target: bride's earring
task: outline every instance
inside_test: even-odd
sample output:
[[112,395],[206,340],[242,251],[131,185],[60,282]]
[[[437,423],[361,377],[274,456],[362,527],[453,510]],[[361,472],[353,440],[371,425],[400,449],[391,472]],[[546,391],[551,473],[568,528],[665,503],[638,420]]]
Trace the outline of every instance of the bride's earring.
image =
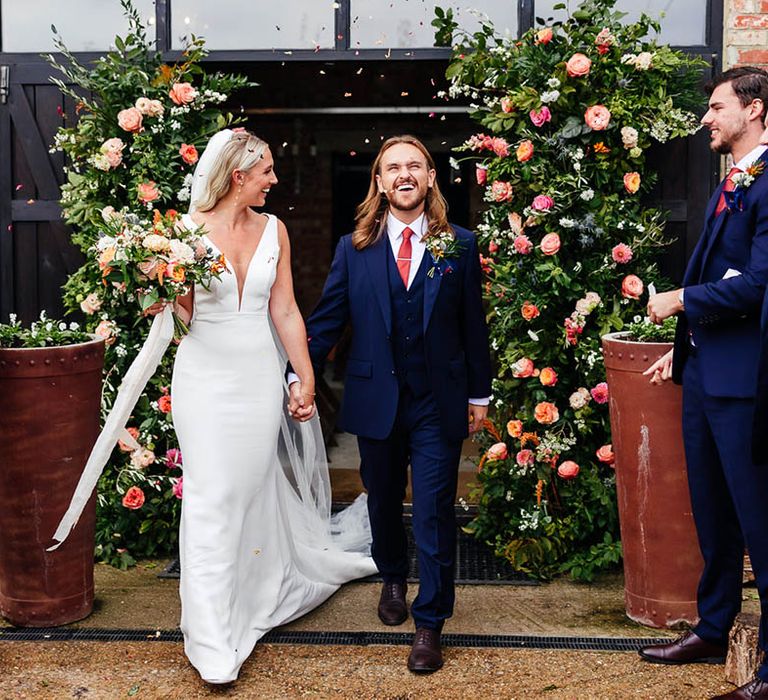
[[242,192],[242,185],[243,187],[242,181],[238,181],[238,190],[237,188],[234,204],[237,205],[239,201],[241,190]]

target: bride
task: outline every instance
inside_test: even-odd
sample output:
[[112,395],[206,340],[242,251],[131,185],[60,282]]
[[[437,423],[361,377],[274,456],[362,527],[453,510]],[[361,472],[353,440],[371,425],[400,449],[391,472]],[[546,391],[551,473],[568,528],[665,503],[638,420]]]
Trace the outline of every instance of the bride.
[[[263,207],[271,187],[277,183],[271,151],[265,142],[245,130],[225,130],[213,136],[195,171],[190,213],[182,217],[186,227],[204,226],[206,244],[225,259],[228,270],[207,289],[199,286],[177,302],[176,310],[191,329],[179,346],[173,372],[174,422],[184,461],[184,486],[180,531],[182,629],[187,657],[207,683],[232,682],[259,639],[269,630],[307,613],[331,596],[343,582],[372,574],[376,569],[365,548],[371,543],[363,497],[333,520],[330,516],[330,488],[323,444],[314,406],[314,376],[308,353],[305,327],[293,294],[289,240],[285,226],[275,215],[254,212],[250,207]],[[289,395],[283,374],[288,359],[302,382]]]

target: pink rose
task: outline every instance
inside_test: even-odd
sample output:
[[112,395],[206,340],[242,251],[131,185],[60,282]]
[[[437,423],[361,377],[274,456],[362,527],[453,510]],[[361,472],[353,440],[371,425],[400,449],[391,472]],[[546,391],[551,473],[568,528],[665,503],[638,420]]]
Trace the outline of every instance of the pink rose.
[[481,186],[485,185],[487,178],[487,167],[482,165],[477,165],[475,173],[476,177],[477,184]]
[[588,75],[590,71],[592,61],[585,55],[581,53],[575,53],[566,63],[566,70],[569,77],[580,77]]
[[95,291],[87,295],[80,305],[81,310],[85,313],[90,315],[98,311],[101,307],[102,303]]
[[173,482],[172,491],[173,495],[178,499],[182,499],[183,495],[183,475]]
[[179,153],[186,164],[192,165],[198,161],[198,154],[197,150],[194,145],[183,143],[182,144],[179,150]]
[[593,105],[588,108],[585,113],[585,122],[592,130],[599,131],[606,129],[610,121],[611,115],[610,111],[604,105]]
[[166,465],[169,469],[172,468],[179,468],[183,465],[182,452],[177,448],[171,448],[166,451],[165,460]]
[[499,157],[507,157],[509,154],[509,146],[506,140],[502,138],[498,137],[493,139],[492,151]]
[[169,92],[169,96],[174,103],[179,106],[185,105],[191,103],[197,95],[197,91],[193,88],[191,84],[187,82],[181,83],[174,83]]
[[528,449],[521,449],[516,455],[516,461],[519,466],[523,467],[531,465],[534,463],[534,454],[532,450]]
[[602,446],[596,451],[596,455],[599,461],[606,464],[612,465],[615,461],[615,457],[614,453],[612,449],[612,444],[607,444]]
[[548,233],[543,238],[540,245],[540,248],[543,254],[548,255],[554,255],[560,250],[561,242],[558,233]]
[[492,183],[491,192],[492,197],[495,202],[503,202],[510,201],[513,195],[512,185],[507,182],[497,180]]
[[139,184],[137,188],[138,197],[139,201],[145,204],[148,204],[156,200],[161,196],[155,182],[150,180],[144,183]]
[[501,460],[506,459],[508,455],[508,451],[506,443],[502,442],[498,442],[493,445],[487,450],[486,457],[489,461],[496,460]]
[[164,113],[164,108],[162,104],[159,100],[149,100],[146,109],[146,115],[153,117],[160,116]]
[[553,36],[553,31],[551,27],[547,27],[537,31],[535,41],[536,44],[542,44],[546,45],[552,40]]
[[534,362],[528,358],[521,358],[512,365],[513,377],[518,378],[525,378],[533,376],[535,372]]
[[499,244],[494,241],[490,241],[488,249],[489,249],[489,253],[492,254],[496,253],[499,249]]
[[626,298],[639,299],[642,293],[644,288],[642,280],[638,277],[634,275],[627,275],[623,280],[621,286],[621,294]]
[[533,244],[529,238],[525,234],[521,234],[516,236],[514,240],[513,245],[515,251],[520,254],[529,254],[533,249]]
[[122,505],[126,508],[134,510],[140,509],[143,505],[145,501],[145,496],[143,490],[137,486],[131,486],[126,492],[122,500]]
[[115,342],[116,325],[114,321],[106,320],[102,320],[97,326],[94,331],[96,335],[105,340],[105,344],[108,346]]
[[609,390],[607,382],[601,382],[591,389],[590,393],[595,402],[599,404],[604,404],[608,402],[609,398]]
[[627,244],[619,243],[612,250],[612,258],[616,263],[625,264],[631,261],[633,256],[632,250]]
[[540,127],[547,122],[551,121],[551,112],[547,106],[543,106],[538,110],[530,110],[529,116],[532,122],[536,127]]
[[557,472],[560,477],[567,480],[575,478],[578,475],[580,468],[578,464],[572,461],[563,461],[558,467]]
[[510,113],[514,111],[514,106],[511,98],[507,97],[503,97],[500,102],[501,109],[505,113]]
[[545,195],[537,195],[533,200],[531,207],[534,211],[549,211],[554,205],[554,201],[551,196]]
[[143,118],[141,112],[134,107],[133,107],[120,111],[117,118],[120,127],[127,132],[133,133],[137,133],[143,130],[142,124]]

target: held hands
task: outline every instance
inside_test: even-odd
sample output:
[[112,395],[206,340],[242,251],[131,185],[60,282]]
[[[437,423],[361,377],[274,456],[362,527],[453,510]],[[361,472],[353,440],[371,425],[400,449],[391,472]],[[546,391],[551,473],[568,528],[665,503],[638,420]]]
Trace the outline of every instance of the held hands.
[[300,422],[304,422],[312,418],[316,410],[314,398],[316,393],[308,391],[299,381],[294,381],[289,388],[289,396],[288,411],[292,418]]
[[650,296],[647,306],[647,313],[651,321],[655,324],[660,324],[667,318],[683,310],[683,306],[679,301],[680,289],[670,291],[656,294]]
[[643,372],[643,376],[651,376],[650,382],[655,385],[661,385],[670,378],[672,374],[673,350],[670,350],[655,362]]
[[478,405],[469,403],[468,408],[469,434],[477,433],[482,428],[488,412],[488,405]]

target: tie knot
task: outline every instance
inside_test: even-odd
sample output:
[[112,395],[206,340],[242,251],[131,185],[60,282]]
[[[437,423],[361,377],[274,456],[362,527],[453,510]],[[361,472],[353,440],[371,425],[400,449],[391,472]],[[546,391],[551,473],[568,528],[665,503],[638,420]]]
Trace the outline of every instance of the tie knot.
[[728,174],[726,178],[726,180],[731,181],[733,177],[737,174],[741,172],[741,169],[740,169],[736,167],[732,167]]
[[413,234],[413,230],[409,227],[405,227],[402,232],[402,236],[404,241],[408,241]]

